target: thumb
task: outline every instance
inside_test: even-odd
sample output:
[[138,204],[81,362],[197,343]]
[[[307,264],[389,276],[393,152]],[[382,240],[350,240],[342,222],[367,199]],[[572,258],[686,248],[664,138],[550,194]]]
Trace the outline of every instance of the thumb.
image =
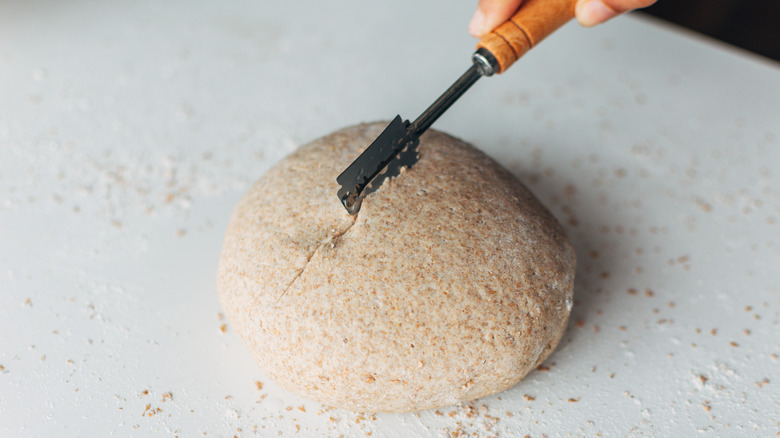
[[604,22],[622,13],[638,8],[651,6],[656,0],[578,0],[575,9],[576,18],[580,24],[586,27],[590,27]]
[[483,36],[510,18],[517,10],[522,2],[522,0],[479,0],[478,7],[471,20],[469,26],[469,33],[473,36],[479,38]]

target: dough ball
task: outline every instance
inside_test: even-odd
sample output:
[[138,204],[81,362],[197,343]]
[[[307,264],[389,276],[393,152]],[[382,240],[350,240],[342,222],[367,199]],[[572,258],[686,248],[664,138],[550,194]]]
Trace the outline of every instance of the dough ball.
[[270,169],[238,203],[228,226],[218,273],[218,293],[227,318],[253,355],[262,371],[285,389],[328,405],[361,412],[404,412],[434,408],[474,399],[510,388],[548,357],[562,336],[572,302],[575,254],[559,224],[529,191],[492,159],[459,139],[431,130],[420,139],[420,161],[365,198],[357,218],[347,214],[337,198],[336,176],[379,135],[387,122],[349,127],[309,143]]

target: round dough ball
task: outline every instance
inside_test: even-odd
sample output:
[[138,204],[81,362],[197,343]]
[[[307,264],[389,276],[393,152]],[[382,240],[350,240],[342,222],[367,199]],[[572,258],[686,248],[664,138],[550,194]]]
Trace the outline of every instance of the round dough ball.
[[352,126],[309,143],[270,169],[246,194],[235,209],[226,234],[218,275],[219,298],[229,321],[251,351],[262,371],[285,389],[328,405],[363,412],[405,412],[440,407],[496,393],[514,385],[550,355],[563,334],[572,302],[575,254],[559,224],[529,191],[492,159],[459,139],[431,130],[420,139],[420,161],[366,197],[356,218],[347,214],[338,199],[336,178],[383,129],[387,122]]

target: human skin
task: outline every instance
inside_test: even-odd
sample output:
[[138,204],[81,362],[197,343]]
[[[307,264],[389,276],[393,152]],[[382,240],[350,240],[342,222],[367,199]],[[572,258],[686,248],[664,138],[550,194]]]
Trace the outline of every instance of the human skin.
[[[577,0],[575,8],[575,17],[582,26],[589,27],[602,23],[622,13],[635,9],[652,5],[657,0]],[[510,18],[522,5],[522,0],[479,0],[477,8],[469,24],[469,32],[475,37],[480,38]]]

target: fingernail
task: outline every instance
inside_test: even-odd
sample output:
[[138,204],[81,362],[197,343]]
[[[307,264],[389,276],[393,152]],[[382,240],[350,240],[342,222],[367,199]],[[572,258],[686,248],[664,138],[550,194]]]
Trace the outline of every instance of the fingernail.
[[578,21],[582,26],[589,27],[602,23],[619,14],[607,6],[600,0],[583,0],[578,3],[576,7],[576,16]]
[[475,37],[480,37],[483,35],[485,26],[485,15],[479,7],[474,14],[469,24],[468,29],[470,34]]

